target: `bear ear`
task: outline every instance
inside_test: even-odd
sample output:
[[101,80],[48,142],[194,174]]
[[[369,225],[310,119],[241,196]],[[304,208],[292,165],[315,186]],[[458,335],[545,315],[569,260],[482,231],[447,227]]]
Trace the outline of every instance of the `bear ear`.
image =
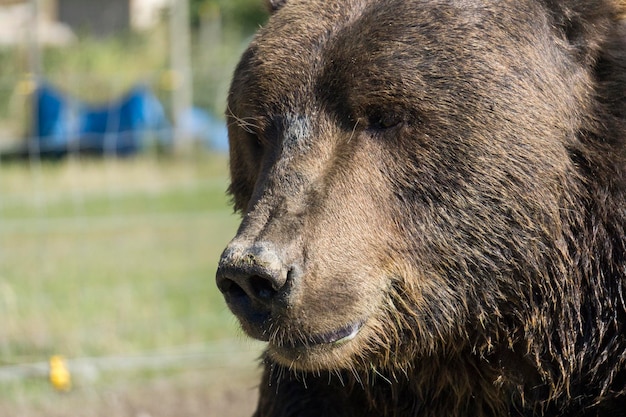
[[275,12],[287,3],[287,0],[265,0],[266,4],[267,7],[270,12],[271,13]]
[[626,16],[626,0],[541,0],[547,5],[553,16],[555,27],[561,31],[581,59],[589,59],[597,53],[600,46],[613,26]]

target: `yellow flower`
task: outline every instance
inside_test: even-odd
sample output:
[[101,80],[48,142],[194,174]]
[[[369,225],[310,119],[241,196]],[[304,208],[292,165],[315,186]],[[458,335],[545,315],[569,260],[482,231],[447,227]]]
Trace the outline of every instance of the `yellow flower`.
[[71,375],[68,368],[65,359],[59,355],[55,355],[49,358],[49,379],[51,383],[57,390],[62,391],[68,391],[71,387]]

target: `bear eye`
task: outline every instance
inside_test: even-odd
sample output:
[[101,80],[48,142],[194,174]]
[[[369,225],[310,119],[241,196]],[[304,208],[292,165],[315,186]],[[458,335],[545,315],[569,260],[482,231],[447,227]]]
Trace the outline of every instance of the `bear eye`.
[[243,131],[244,137],[245,142],[248,147],[255,152],[263,151],[266,145],[266,141],[264,140],[264,136],[260,126],[258,125],[248,125],[244,127],[240,125]]
[[244,116],[238,116],[228,108],[229,118],[231,118],[231,122],[239,128],[243,134],[244,140],[247,146],[254,150],[262,150],[264,146],[262,135],[263,118],[255,116],[242,117]]
[[397,126],[402,123],[403,119],[402,116],[394,112],[386,111],[375,110],[370,112],[367,117],[368,124],[368,128],[376,130],[384,130],[392,128]]
[[262,150],[264,147],[263,143],[260,138],[258,134],[253,133],[249,132],[246,132],[246,137],[249,144],[253,149],[258,150]]

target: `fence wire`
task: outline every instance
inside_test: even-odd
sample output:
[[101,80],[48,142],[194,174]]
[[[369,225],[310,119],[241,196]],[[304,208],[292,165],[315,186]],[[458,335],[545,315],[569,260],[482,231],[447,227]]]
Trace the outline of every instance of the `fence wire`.
[[[239,332],[214,285],[214,274],[219,253],[234,232],[238,220],[228,205],[225,155],[208,155],[166,158],[149,156],[119,160],[70,159],[52,162],[41,161],[0,165],[0,314],[3,318],[0,336],[0,382],[43,375],[49,372],[47,360],[51,355],[60,354],[66,356],[72,372],[82,376],[99,369],[120,370],[137,367],[156,369],[173,366],[191,366],[200,361],[210,364],[230,363],[231,353],[242,349],[233,338]],[[164,348],[180,346],[204,346],[197,351],[160,354]]]

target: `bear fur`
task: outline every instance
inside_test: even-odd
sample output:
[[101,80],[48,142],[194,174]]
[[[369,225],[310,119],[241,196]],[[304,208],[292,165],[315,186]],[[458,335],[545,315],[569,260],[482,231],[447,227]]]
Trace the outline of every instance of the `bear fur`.
[[618,0],[267,0],[272,17],[252,41],[235,71],[228,102],[231,184],[229,190],[243,223],[221,257],[216,283],[247,334],[268,343],[256,417],[352,416],[357,417],[626,416],[626,26],[622,20],[626,6]]

